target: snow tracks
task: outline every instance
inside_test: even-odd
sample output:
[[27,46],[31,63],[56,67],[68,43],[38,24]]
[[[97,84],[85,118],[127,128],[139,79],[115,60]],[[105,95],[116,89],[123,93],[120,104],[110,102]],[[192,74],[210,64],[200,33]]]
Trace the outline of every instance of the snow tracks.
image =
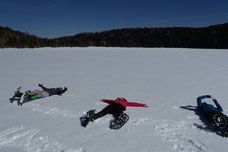
[[22,127],[23,126],[19,126],[17,127],[13,127],[1,132],[0,133],[0,149],[9,148],[17,148],[21,149],[26,152],[81,152],[84,150],[80,149],[77,150],[73,149],[69,149],[63,145],[55,141],[51,138],[47,136],[43,137],[42,136],[38,136],[38,133],[41,131],[37,129],[33,129],[27,130]]
[[44,113],[42,114],[47,115],[55,117],[61,116],[62,117],[70,118],[74,118],[78,117],[82,115],[82,113],[77,113],[74,111],[67,110],[59,108],[53,108],[46,106],[42,106],[44,105],[38,104],[33,103],[29,105],[24,104],[23,107],[26,107],[32,109],[32,111],[37,112]]
[[158,124],[154,126],[155,131],[156,129],[157,134],[161,136],[162,140],[167,142],[172,143],[173,147],[174,150],[178,152],[206,152],[205,139],[195,133],[199,133],[199,131],[194,124],[189,123],[185,121],[174,121],[174,122],[166,120],[160,120],[162,121],[157,121],[154,123]]

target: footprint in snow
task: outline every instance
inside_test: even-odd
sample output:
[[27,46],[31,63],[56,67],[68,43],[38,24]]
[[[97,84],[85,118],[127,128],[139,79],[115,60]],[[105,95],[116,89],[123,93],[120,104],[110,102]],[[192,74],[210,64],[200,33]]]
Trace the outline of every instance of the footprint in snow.
[[203,138],[200,136],[198,131],[194,126],[194,124],[189,123],[185,121],[179,121],[175,122],[166,120],[161,120],[163,121],[156,121],[155,124],[156,124],[154,127],[157,132],[157,134],[161,136],[162,140],[168,142],[172,143],[173,147],[174,150],[178,152],[190,152],[188,151],[195,152],[205,152],[206,150],[205,142]]
[[1,132],[0,133],[0,152],[2,148],[8,149],[15,149],[15,148],[20,150],[20,149],[26,152],[62,152],[83,152],[83,149],[79,148],[80,149],[70,149],[63,145],[55,141],[50,137],[46,136],[45,137],[39,136],[38,137],[38,133],[41,131],[38,129],[34,129],[26,130],[21,126],[17,126],[19,127],[13,127]]

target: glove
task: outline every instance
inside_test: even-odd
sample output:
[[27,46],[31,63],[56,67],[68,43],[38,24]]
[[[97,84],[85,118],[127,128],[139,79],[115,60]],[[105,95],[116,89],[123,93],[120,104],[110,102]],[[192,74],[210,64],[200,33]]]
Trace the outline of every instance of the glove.
[[148,107],[147,103],[146,105],[145,103],[144,107]]
[[64,89],[66,92],[68,90],[65,86]]
[[216,103],[217,103],[217,100],[214,98],[211,99]]
[[206,97],[208,98],[212,98],[211,95],[207,95]]
[[38,84],[39,88],[40,87],[44,86],[42,84]]

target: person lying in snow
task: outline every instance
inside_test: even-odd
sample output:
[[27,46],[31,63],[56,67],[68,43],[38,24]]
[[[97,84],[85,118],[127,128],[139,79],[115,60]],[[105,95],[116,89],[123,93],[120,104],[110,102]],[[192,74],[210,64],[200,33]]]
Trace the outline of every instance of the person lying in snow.
[[66,87],[62,88],[61,87],[55,88],[47,88],[45,87],[41,84],[37,85],[43,89],[44,90],[37,90],[31,91],[29,90],[24,93],[21,98],[20,103],[19,101],[18,105],[21,105],[26,102],[37,99],[42,98],[48,97],[54,95],[62,95],[66,90],[67,92],[67,88]]
[[[197,98],[197,104],[200,111],[204,116],[208,119],[218,128],[222,135],[223,136],[228,137],[228,117],[221,112],[223,112],[223,108],[222,107],[218,102],[216,99],[209,95],[205,95]],[[202,102],[203,99],[207,99],[205,98],[212,98],[213,102],[214,102],[215,106],[211,104],[205,103],[207,102]]]
[[148,105],[139,103],[132,102],[128,102],[125,98],[118,98],[114,100],[106,99],[99,100],[102,101],[109,104],[109,105],[104,108],[104,109],[97,113],[93,113],[95,112],[95,110],[91,110],[88,112],[87,113],[84,120],[82,120],[82,126],[85,127],[86,127],[89,122],[89,121],[93,121],[104,116],[108,114],[112,114],[115,116],[116,120],[112,126],[110,127],[113,129],[118,129],[124,125],[128,120],[129,118],[126,113],[122,112],[125,111],[128,106],[137,107],[148,107]]

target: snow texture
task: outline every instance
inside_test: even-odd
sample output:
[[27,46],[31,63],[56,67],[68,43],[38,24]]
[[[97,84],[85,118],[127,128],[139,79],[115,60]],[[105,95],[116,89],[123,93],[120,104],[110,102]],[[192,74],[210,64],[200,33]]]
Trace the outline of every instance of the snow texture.
[[[156,48],[44,48],[40,49],[0,49],[0,104],[0,152],[7,152],[15,151],[20,152],[142,152],[156,151],[169,152],[223,152],[228,148],[227,139],[220,136],[217,131],[196,109],[196,100],[198,96],[210,94],[223,106],[224,114],[228,115],[228,98],[227,94],[228,88],[228,51],[212,49]],[[130,101],[148,104],[149,108],[135,107],[128,107],[126,112],[131,119],[119,130],[113,130],[108,127],[113,119],[111,114],[89,123],[86,128],[81,127],[79,118],[91,109],[102,110],[107,104],[98,100],[105,98],[112,99],[123,97]],[[10,103],[9,98],[12,97],[17,87],[21,86],[23,91],[40,89],[38,86],[39,82],[48,87],[67,87],[68,91],[61,96],[54,96],[25,103],[23,106],[18,106],[16,102]]]

